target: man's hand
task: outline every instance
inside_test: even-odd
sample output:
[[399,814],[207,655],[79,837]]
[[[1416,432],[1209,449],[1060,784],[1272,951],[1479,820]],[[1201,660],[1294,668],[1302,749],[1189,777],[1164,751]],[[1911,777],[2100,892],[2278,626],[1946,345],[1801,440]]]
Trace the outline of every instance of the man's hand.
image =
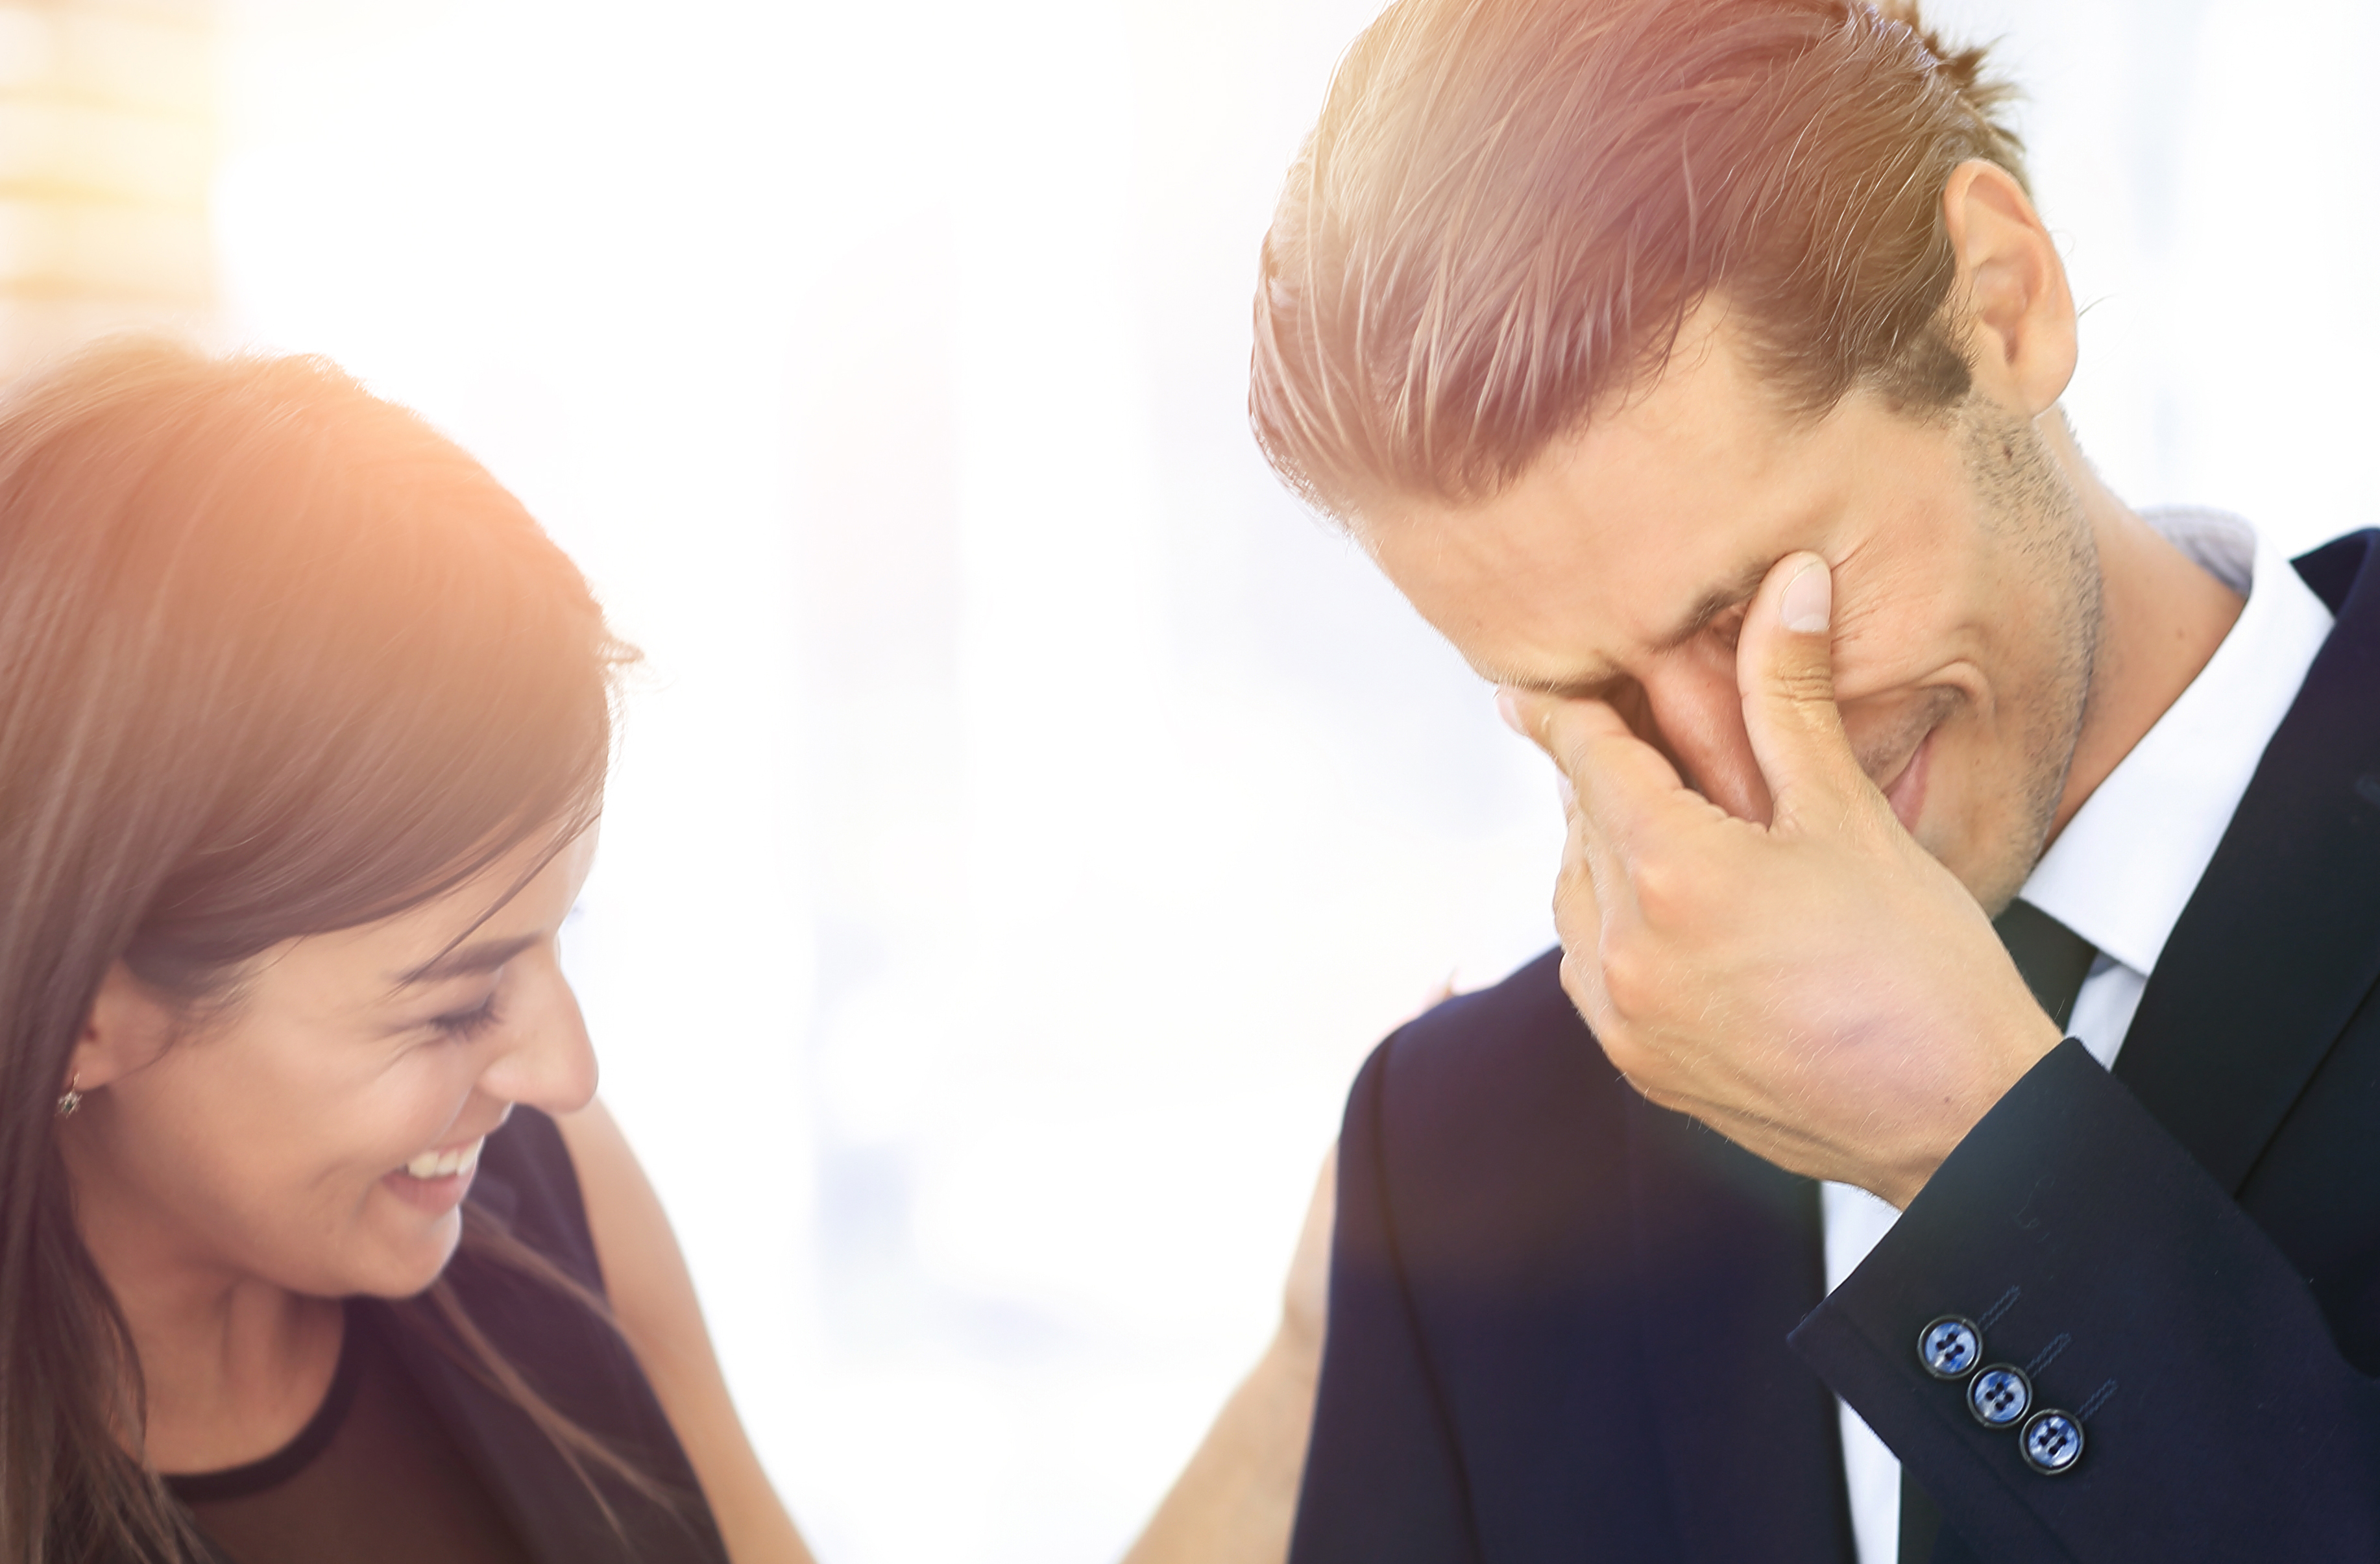
[[1764,1158],[1793,1171],[1855,1183],[1902,1207],[1989,1107],[2059,1040],[1969,891],[1903,830],[1850,748],[1832,695],[1830,575],[1816,555],[1792,554],[1772,567],[1747,613],[1738,647],[1738,681],[1750,743],[1774,801],[1768,826],[1736,818],[1684,786],[1673,767],[1604,703],[1504,692],[1507,719],[1548,751],[1571,784],[1568,840],[1555,899],[1565,988],[1611,1060],[1652,1102],[1694,1116]]

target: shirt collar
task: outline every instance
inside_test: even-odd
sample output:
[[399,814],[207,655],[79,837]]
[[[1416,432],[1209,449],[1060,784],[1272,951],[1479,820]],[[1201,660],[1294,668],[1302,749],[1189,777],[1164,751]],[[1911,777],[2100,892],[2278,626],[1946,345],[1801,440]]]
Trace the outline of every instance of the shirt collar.
[[2332,625],[2333,615],[2276,547],[2241,518],[2210,511],[2173,509],[2143,513],[2143,519],[2216,577],[2246,596],[2246,606],[2204,668],[2079,808],[2019,893],[2087,940],[2106,955],[2144,976],[2150,973],[2229,823],[2270,738],[2287,713]]

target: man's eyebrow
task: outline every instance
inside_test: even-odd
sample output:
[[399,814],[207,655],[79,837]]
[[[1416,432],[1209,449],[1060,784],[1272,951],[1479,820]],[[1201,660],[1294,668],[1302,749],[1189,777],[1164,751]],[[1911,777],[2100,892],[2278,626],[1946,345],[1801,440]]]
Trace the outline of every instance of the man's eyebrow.
[[538,942],[540,935],[530,934],[504,939],[484,940],[455,948],[413,969],[398,975],[394,981],[396,988],[403,988],[495,970]]
[[1607,697],[1624,676],[1618,672],[1598,670],[1568,678],[1546,679],[1519,676],[1500,676],[1483,673],[1488,683],[1503,687],[1565,699],[1596,699]]
[[1709,590],[1696,603],[1694,608],[1661,643],[1665,649],[1682,645],[1703,632],[1721,613],[1749,601],[1773,567],[1774,561],[1750,563],[1734,578]]
[[[1665,651],[1682,645],[1702,633],[1721,614],[1746,602],[1755,594],[1774,562],[1756,562],[1744,567],[1732,578],[1708,590],[1658,646]],[[1626,676],[1619,668],[1597,664],[1562,678],[1500,676],[1486,670],[1479,671],[1492,685],[1567,699],[1606,698]]]

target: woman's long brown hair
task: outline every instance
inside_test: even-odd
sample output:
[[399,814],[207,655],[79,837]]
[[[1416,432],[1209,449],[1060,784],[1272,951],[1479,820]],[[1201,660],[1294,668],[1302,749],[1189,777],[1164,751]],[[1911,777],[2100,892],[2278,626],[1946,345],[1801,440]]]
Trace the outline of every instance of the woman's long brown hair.
[[[595,818],[608,759],[615,670],[633,654],[613,637],[582,577],[508,491],[451,442],[318,359],[206,358],[159,344],[115,344],[90,351],[0,399],[0,1558],[30,1564],[195,1557],[188,1520],[133,1454],[143,1416],[140,1372],[122,1315],[78,1235],[54,1116],[70,1050],[104,976],[119,959],[149,987],[193,1005],[224,1000],[243,963],[288,939],[374,921],[453,889],[533,839],[559,846]],[[448,1293],[417,1307],[490,1383],[522,1404],[573,1461],[647,1486],[505,1365]],[[472,1243],[502,1260],[506,1242],[481,1232]]]

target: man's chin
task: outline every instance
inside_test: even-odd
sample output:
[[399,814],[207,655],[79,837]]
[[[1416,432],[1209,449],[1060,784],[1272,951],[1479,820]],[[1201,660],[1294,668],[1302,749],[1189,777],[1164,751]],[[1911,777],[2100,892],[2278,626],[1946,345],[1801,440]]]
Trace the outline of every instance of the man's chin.
[[[2021,889],[2038,855],[2039,829],[2022,816],[2022,800],[2008,796],[1961,797],[1958,791],[1937,792],[1937,762],[1941,729],[1937,726],[1928,732],[1901,770],[1882,791],[1897,819],[1918,845],[1952,873],[1988,913],[1996,916]],[[2011,820],[1996,812],[2011,809],[2020,817]],[[1961,770],[1954,765],[1947,776],[1957,779]]]

